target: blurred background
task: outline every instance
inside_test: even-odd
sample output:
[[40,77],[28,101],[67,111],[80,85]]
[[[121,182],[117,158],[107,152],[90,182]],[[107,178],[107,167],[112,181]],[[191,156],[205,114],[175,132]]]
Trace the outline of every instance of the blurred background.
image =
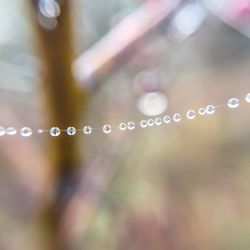
[[[243,100],[249,90],[250,46],[250,0],[104,0],[28,0],[0,0],[0,126],[18,128],[30,126],[34,132],[30,138],[6,135],[0,137],[0,250],[56,249],[81,250],[127,249],[134,250],[197,250],[250,250],[250,129],[249,104]],[[216,105],[225,104],[230,97],[241,98],[240,108],[233,110],[226,107],[216,110],[214,115],[197,116],[193,121],[184,117],[188,109],[197,110],[210,104]],[[69,126],[81,128],[88,125],[95,129],[89,136],[80,131],[73,138],[64,133],[53,139],[47,132],[39,134],[35,131],[40,128],[45,129],[55,126],[65,129]],[[173,122],[143,129],[138,124],[139,120],[171,115],[176,112],[182,113],[183,119],[178,123]],[[108,136],[99,129],[107,123],[114,127],[120,123],[133,121],[137,124],[134,130],[120,131],[114,128]]]

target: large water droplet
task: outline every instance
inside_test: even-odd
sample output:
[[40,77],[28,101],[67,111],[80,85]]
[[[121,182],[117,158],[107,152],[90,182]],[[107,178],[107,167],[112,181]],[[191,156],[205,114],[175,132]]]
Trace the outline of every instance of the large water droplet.
[[146,128],[148,125],[148,124],[146,120],[142,120],[140,121],[140,125],[142,128]]
[[141,112],[146,115],[150,116],[154,116],[162,114],[166,109],[167,107],[167,100],[164,94],[159,92],[149,92],[151,93],[146,93],[141,96],[138,101],[138,107]]
[[26,137],[28,137],[32,135],[32,129],[28,127],[23,127],[20,131],[21,136]]
[[9,135],[15,135],[17,132],[16,128],[12,127],[8,127],[6,130],[6,134]]
[[76,134],[76,130],[77,131],[75,127],[68,127],[66,131],[68,135],[72,136]]
[[127,123],[127,127],[130,131],[131,130],[135,129],[135,123],[131,121]]
[[212,105],[208,105],[206,108],[206,113],[210,115],[211,115],[215,113],[215,107]]
[[188,110],[186,114],[187,118],[192,120],[193,119],[196,117],[196,114],[194,110]]
[[119,125],[119,129],[122,131],[126,130],[127,128],[127,127],[126,123],[120,123]]
[[248,93],[245,97],[245,101],[249,103],[250,103],[250,93]]
[[0,136],[1,136],[5,135],[6,131],[4,127],[0,127]]
[[39,10],[42,14],[43,15],[48,18],[55,18],[59,16],[61,11],[60,8],[59,4],[54,0],[40,0],[38,5],[39,9]]
[[228,100],[227,105],[229,108],[235,108],[239,107],[240,103],[239,99],[237,98],[232,98]]
[[172,19],[170,25],[170,31],[172,31],[174,37],[177,41],[181,42],[188,38],[191,35],[197,31],[202,25],[205,18],[206,14],[205,10],[199,4],[195,3],[191,3],[187,5],[184,5],[179,9],[177,13]]
[[171,122],[171,117],[169,116],[164,116],[163,118],[163,122],[167,124]]
[[83,129],[84,134],[88,135],[92,133],[92,128],[89,126],[85,126]]
[[50,130],[50,135],[54,137],[59,136],[61,134],[61,130],[57,127],[52,127]]
[[177,113],[176,112],[173,116],[173,121],[178,122],[182,121],[181,120],[181,114]]
[[111,125],[107,124],[103,126],[103,131],[106,135],[107,134],[111,133],[112,129]]

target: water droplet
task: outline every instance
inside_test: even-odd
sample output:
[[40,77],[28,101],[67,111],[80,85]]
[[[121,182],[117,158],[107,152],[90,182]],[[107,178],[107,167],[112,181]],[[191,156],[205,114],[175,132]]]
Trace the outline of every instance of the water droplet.
[[171,122],[171,117],[169,116],[164,116],[163,118],[163,122],[167,124]]
[[127,127],[129,130],[133,130],[135,127],[135,123],[131,121],[127,123]]
[[248,93],[245,97],[245,101],[249,103],[250,103],[250,93]]
[[141,120],[140,125],[142,128],[146,128],[148,125],[147,121],[145,120]]
[[126,130],[127,128],[127,127],[126,123],[120,123],[119,125],[119,129],[122,131]]
[[154,125],[154,120],[152,119],[148,119],[147,124],[148,122],[148,126],[150,126],[150,127]]
[[54,18],[59,16],[61,11],[60,8],[59,4],[54,0],[40,0],[38,5],[39,9],[39,10],[42,14],[43,15],[48,18]]
[[59,136],[61,134],[61,130],[57,127],[52,127],[50,130],[50,135],[54,137]]
[[198,112],[200,115],[205,115],[206,113],[206,109],[204,108],[200,108]]
[[88,135],[92,133],[92,128],[89,126],[85,126],[83,129],[84,134]]
[[16,128],[12,127],[8,127],[6,130],[6,134],[9,135],[15,135],[17,132]]
[[215,113],[215,107],[212,105],[208,105],[206,108],[206,113],[210,115]]
[[21,136],[26,137],[28,137],[32,135],[32,129],[28,127],[23,127],[20,131]]
[[40,134],[44,132],[44,130],[42,129],[38,129],[37,132],[38,133]]
[[239,107],[240,103],[239,99],[235,98],[232,98],[228,100],[227,105],[229,108],[235,108]]
[[112,129],[111,125],[107,124],[103,126],[103,131],[106,135],[107,134],[111,133]]
[[5,135],[6,131],[4,127],[0,127],[0,136],[1,136]]
[[154,116],[162,114],[166,109],[167,107],[167,100],[164,94],[160,92],[148,92],[150,93],[146,93],[141,96],[138,101],[138,109],[144,114],[150,116]]
[[68,135],[72,136],[76,134],[76,128],[74,127],[68,127],[66,131]]
[[40,25],[44,28],[48,30],[52,30],[56,28],[58,24],[58,22],[56,18],[48,18],[43,15],[40,12],[38,15],[38,21]]
[[181,120],[181,114],[177,113],[176,112],[173,116],[173,120],[176,122],[180,122]]
[[186,114],[187,118],[192,120],[193,119],[196,117],[196,114],[194,110],[188,110]]
[[183,5],[178,11],[176,15],[172,18],[170,25],[170,30],[177,42],[181,42],[183,41],[196,32],[202,25],[205,19],[206,13],[204,9],[199,4],[195,3],[191,3],[189,4]]
[[160,117],[156,117],[158,118],[155,118],[155,123],[158,127],[159,126],[162,124],[162,119]]

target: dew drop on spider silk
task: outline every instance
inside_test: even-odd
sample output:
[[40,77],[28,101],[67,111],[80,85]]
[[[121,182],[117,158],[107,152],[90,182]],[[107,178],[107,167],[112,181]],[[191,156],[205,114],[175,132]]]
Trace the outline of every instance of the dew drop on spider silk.
[[85,126],[83,129],[84,134],[88,135],[92,133],[92,127],[88,126]]
[[194,110],[188,110],[186,114],[186,117],[191,120],[195,118],[196,116],[196,114]]
[[4,127],[0,127],[0,136],[1,136],[5,135],[6,131]]
[[208,105],[206,108],[206,113],[210,115],[211,115],[215,113],[215,107],[212,105]]
[[112,129],[111,125],[107,124],[103,126],[103,132],[106,134],[110,134],[112,130]]
[[16,128],[12,127],[8,127],[6,130],[6,134],[9,135],[16,135],[17,133],[17,132]]
[[248,103],[250,103],[250,93],[247,93],[246,97],[245,95],[245,101]]
[[127,123],[127,128],[130,130],[134,130],[135,128],[135,123],[131,121]]
[[148,124],[146,120],[142,120],[140,121],[140,125],[142,128],[146,128],[148,125]]
[[202,109],[201,107],[198,111],[199,115],[205,115],[206,113],[206,109],[202,107]]
[[237,98],[232,98],[228,100],[227,105],[228,107],[233,109],[239,107],[240,103],[239,99]]
[[71,136],[75,135],[76,133],[76,128],[74,127],[68,127],[66,131],[67,134]]
[[151,127],[154,126],[154,120],[152,119],[148,119],[147,123],[149,124],[147,125]]
[[60,135],[61,134],[61,130],[57,127],[52,127],[50,130],[50,135],[54,137],[56,137]]
[[28,127],[23,127],[20,131],[21,136],[26,137],[28,137],[32,135],[32,129]]
[[176,112],[173,116],[173,121],[178,122],[182,121],[181,120],[181,114],[177,113]]
[[171,117],[169,116],[164,116],[163,118],[163,122],[167,124],[171,122]]
[[162,118],[158,117],[156,118],[155,119],[155,123],[158,127],[159,126],[162,124]]
[[126,130],[127,128],[127,127],[126,123],[120,123],[119,125],[119,129],[122,131]]
[[38,128],[37,133],[41,134],[45,132],[44,131],[43,129],[39,129]]

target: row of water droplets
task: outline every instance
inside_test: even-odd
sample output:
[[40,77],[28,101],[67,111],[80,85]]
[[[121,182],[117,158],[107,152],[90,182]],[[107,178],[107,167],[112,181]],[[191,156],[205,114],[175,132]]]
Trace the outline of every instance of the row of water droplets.
[[[155,125],[159,126],[163,124],[168,124],[172,121],[177,123],[181,121],[182,117],[181,113],[176,113],[171,116],[167,115],[163,117],[151,118],[146,120],[142,120],[138,123],[131,121],[125,123],[121,123],[115,127],[120,128],[118,129],[122,131],[129,130],[134,130],[138,126],[142,128],[151,127]],[[96,130],[102,130],[106,134],[110,134],[112,131],[112,127],[110,124],[106,124],[100,128],[93,128],[90,126],[86,126],[82,129],[78,129],[74,127],[68,127],[67,129],[63,130],[57,127],[53,127],[48,130],[38,129],[37,134],[48,133],[52,136],[55,137],[59,136],[62,132],[66,132],[66,134],[70,136],[74,136],[78,132],[82,132],[86,135],[89,135]],[[225,106],[225,104],[215,106],[213,105],[209,105],[205,107],[200,108],[197,113],[195,110],[188,110],[186,113],[186,118],[192,120],[198,115],[202,116],[206,114],[210,115],[214,114],[216,109]],[[18,130],[14,127],[10,127],[6,128],[0,126],[0,136],[8,135],[11,136],[18,134]],[[237,98],[232,98],[228,100],[226,105],[230,108],[234,109],[235,108],[239,107],[241,101]],[[24,137],[29,137],[34,133],[30,127],[24,127],[20,129],[19,134]],[[245,101],[250,104],[250,92],[245,97]]]

